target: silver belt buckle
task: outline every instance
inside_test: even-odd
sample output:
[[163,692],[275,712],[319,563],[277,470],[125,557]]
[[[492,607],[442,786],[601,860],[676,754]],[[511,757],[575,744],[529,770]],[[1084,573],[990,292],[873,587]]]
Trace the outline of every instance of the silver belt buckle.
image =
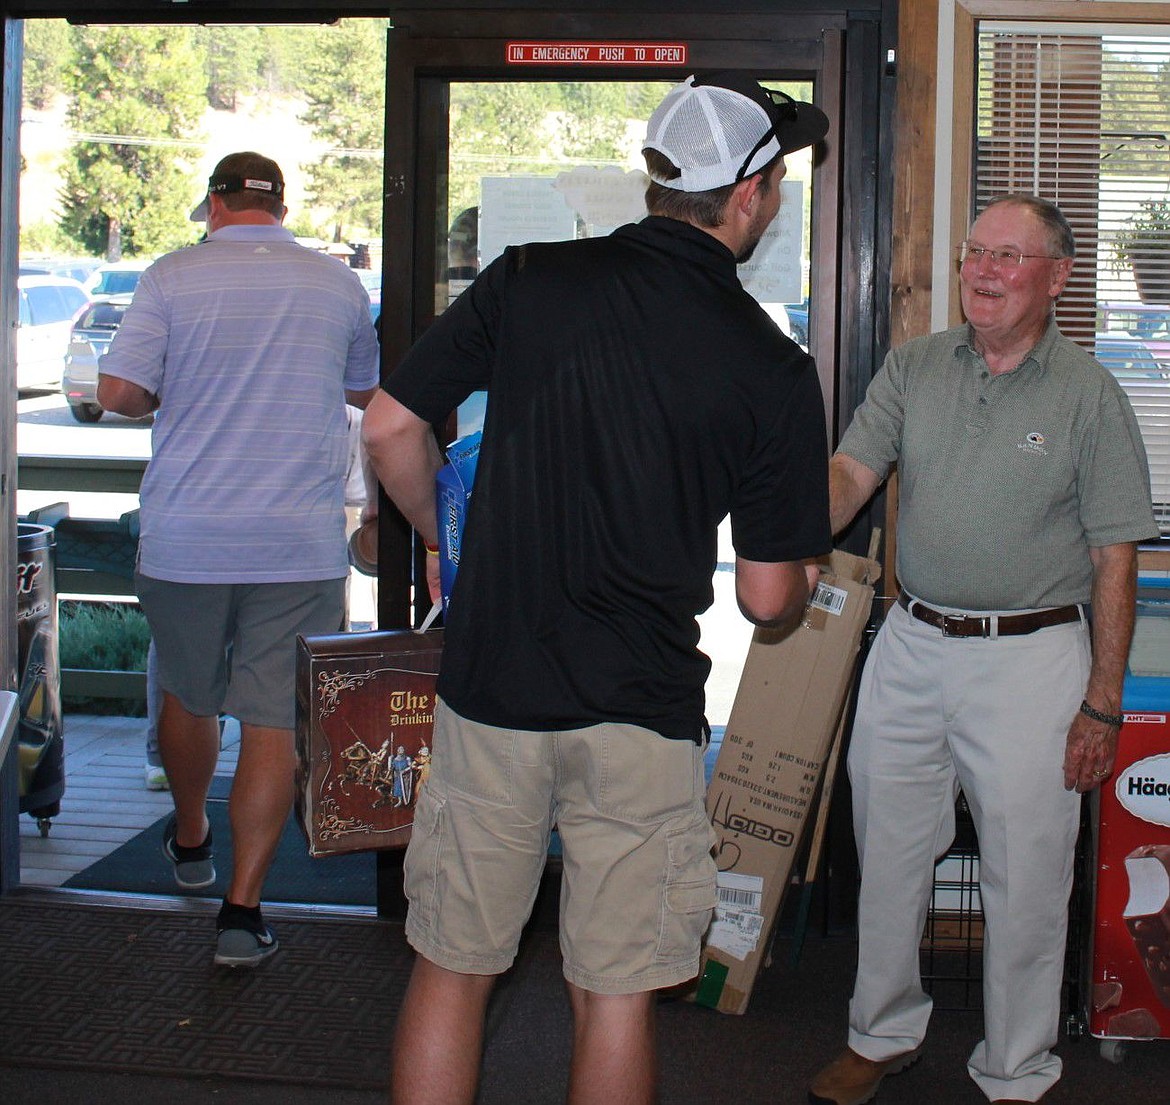
[[942,619],[942,630],[944,637],[968,637],[974,634],[960,632],[960,628],[965,628],[971,623],[975,622],[980,623],[980,636],[987,637],[989,633],[989,619],[984,617],[971,617],[964,615],[943,614]]

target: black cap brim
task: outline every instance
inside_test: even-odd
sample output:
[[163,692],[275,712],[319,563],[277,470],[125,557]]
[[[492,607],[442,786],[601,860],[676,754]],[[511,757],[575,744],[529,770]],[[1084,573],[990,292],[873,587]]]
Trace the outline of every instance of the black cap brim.
[[797,113],[795,119],[782,120],[776,126],[776,132],[782,155],[817,144],[826,137],[829,127],[829,120],[823,111],[813,104],[801,101],[792,101]]

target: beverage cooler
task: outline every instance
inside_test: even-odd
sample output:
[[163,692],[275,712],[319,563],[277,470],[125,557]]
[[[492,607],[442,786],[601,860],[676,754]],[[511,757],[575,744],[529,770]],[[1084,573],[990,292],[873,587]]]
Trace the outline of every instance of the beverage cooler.
[[1125,681],[1122,706],[1125,720],[1121,730],[1114,773],[1100,788],[1092,949],[1089,985],[1083,990],[1089,1032],[1099,1039],[1102,1057],[1120,1063],[1129,1042],[1170,1038],[1170,579],[1140,579],[1136,623]]
[[58,646],[58,624],[55,576],[55,534],[50,526],[20,523],[18,527],[16,578],[19,697],[19,719],[17,733],[19,773],[19,811],[36,819],[42,837],[48,835],[52,819],[60,813],[60,803],[65,787],[65,760]]

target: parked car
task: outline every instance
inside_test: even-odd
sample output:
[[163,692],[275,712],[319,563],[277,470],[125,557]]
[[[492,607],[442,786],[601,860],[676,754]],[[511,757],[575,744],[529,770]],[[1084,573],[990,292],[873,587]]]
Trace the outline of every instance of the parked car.
[[94,272],[102,263],[100,258],[65,258],[61,259],[52,259],[43,263],[51,274],[70,278],[76,280],[84,285]]
[[790,303],[785,305],[788,316],[790,328],[790,337],[807,351],[809,343],[808,327],[809,323],[809,303],[806,297],[801,303]]
[[65,258],[38,256],[20,258],[19,267],[20,274],[35,273],[66,277],[84,285],[94,271],[104,262],[99,258],[87,258],[81,257]]
[[128,294],[133,294],[141,275],[151,265],[151,261],[134,260],[105,263],[97,267],[88,279],[86,286],[92,297]]
[[1103,302],[1098,304],[1101,331],[1110,333],[1123,332],[1144,342],[1159,363],[1163,372],[1170,374],[1170,309],[1167,305],[1126,302]]
[[1096,335],[1095,354],[1100,362],[1114,374],[1129,400],[1147,450],[1151,488],[1151,496],[1156,518],[1164,533],[1170,522],[1170,466],[1165,445],[1170,417],[1170,367],[1162,358],[1155,339],[1140,339],[1124,332],[1101,332]]
[[65,357],[71,337],[73,319],[90,301],[90,296],[81,284],[68,278],[38,274],[18,275],[17,384],[18,390],[33,389],[56,389],[61,381]]
[[788,304],[769,302],[761,303],[763,308],[785,335],[789,337],[806,351],[808,350],[808,309],[806,303]]
[[117,295],[95,301],[81,313],[74,324],[61,383],[61,387],[74,418],[81,423],[94,423],[100,420],[104,412],[97,400],[98,364],[106,352],[132,299],[132,295]]
[[1095,335],[1094,354],[1099,362],[1117,377],[1122,378],[1144,377],[1153,378],[1165,378],[1168,374],[1153,350],[1145,341],[1123,332],[1100,332]]
[[370,307],[371,319],[376,323],[381,310],[381,297],[382,271],[378,269],[354,269],[361,281],[370,299]]

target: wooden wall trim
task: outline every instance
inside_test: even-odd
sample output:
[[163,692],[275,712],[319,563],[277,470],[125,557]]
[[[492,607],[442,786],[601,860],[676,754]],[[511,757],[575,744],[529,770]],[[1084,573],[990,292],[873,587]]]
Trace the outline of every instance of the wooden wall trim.
[[[975,122],[971,108],[975,96],[977,20],[963,4],[957,4],[954,16],[954,32],[952,44],[952,71],[953,75],[951,115],[953,122],[951,137],[951,199],[948,223],[950,230],[949,241],[956,244],[966,236],[970,220]],[[945,288],[938,291],[946,297],[948,325],[958,325],[962,320],[957,268],[952,265],[947,268],[948,278]]]
[[938,0],[901,0],[899,8],[897,79],[894,147],[895,151],[894,208],[892,216],[892,260],[890,343],[894,347],[929,331],[931,286],[930,231],[934,199],[935,126],[937,89],[938,23]]
[[[931,325],[932,271],[932,214],[935,205],[934,186],[939,19],[938,0],[901,0],[899,11],[894,149],[895,153],[894,202],[891,225],[892,239],[891,268],[890,347],[896,347],[913,337],[928,333]],[[887,594],[896,593],[896,532],[898,484],[896,471],[887,482],[885,496],[883,575]]]
[[1142,2],[1102,2],[1098,0],[952,0],[957,6],[965,9],[973,18],[1039,21],[1071,21],[1113,23],[1159,23],[1170,20],[1170,0],[1146,0]]

